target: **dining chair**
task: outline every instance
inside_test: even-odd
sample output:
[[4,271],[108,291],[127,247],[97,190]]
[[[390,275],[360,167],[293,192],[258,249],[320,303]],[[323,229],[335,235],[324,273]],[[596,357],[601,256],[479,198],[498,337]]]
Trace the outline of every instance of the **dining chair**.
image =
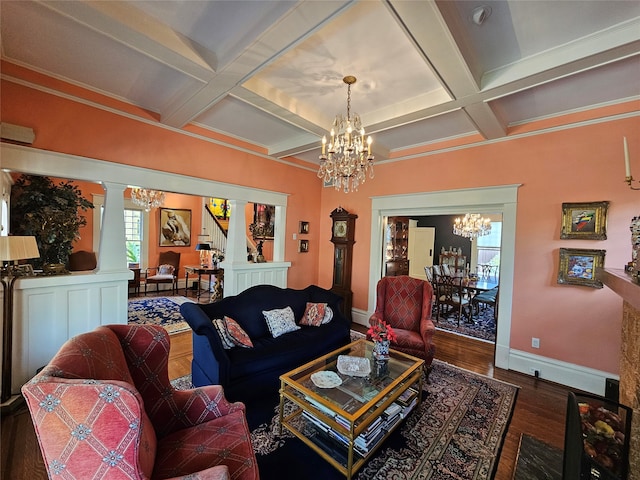
[[494,321],[497,321],[497,316],[499,297],[499,286],[487,291],[481,292],[474,296],[472,300],[472,307],[471,309],[472,315],[474,310],[479,314],[480,312],[481,304],[490,305],[493,309],[493,315]]
[[432,267],[432,271],[434,278],[434,279],[438,276],[445,274],[442,272],[441,265],[433,265]]
[[468,318],[472,318],[469,298],[465,294],[465,287],[463,286],[460,278],[447,275],[439,275],[436,281],[437,321],[439,322],[443,307],[450,307],[450,311],[456,313],[458,327],[460,324],[460,320],[465,310]]

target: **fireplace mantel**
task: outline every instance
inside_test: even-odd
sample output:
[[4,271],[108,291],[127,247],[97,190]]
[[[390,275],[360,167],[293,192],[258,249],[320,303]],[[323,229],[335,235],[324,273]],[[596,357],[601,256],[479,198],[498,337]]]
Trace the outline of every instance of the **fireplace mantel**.
[[637,310],[640,310],[640,284],[634,282],[631,276],[622,269],[612,269],[606,268],[598,271],[597,274],[598,279],[606,286],[616,293]]

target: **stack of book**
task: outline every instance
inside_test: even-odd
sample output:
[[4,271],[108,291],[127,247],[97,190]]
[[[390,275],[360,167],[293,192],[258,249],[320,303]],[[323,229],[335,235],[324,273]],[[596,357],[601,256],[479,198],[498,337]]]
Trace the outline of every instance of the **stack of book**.
[[[418,398],[418,391],[410,387],[377,418],[353,441],[355,454],[365,457],[381,440],[390,431],[416,406]],[[310,412],[305,410],[301,415],[316,432],[312,440],[342,463],[346,464],[346,449],[349,445],[349,438],[343,433],[333,428]],[[351,426],[348,420],[332,411],[312,398],[306,397],[307,401],[337,423],[349,431]]]

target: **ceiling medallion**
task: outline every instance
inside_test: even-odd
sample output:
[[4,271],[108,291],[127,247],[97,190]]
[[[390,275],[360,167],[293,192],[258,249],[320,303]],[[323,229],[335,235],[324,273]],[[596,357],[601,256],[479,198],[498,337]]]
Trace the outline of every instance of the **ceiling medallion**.
[[165,199],[165,192],[154,190],[149,190],[137,187],[133,187],[131,190],[131,199],[133,203],[142,207],[148,212],[153,208],[157,208],[163,204]]
[[358,190],[358,186],[366,181],[367,172],[370,178],[374,178],[373,165],[374,157],[371,153],[372,137],[368,136],[365,144],[365,133],[359,115],[355,113],[351,116],[350,108],[351,98],[351,85],[357,82],[355,76],[345,76],[342,81],[348,85],[347,104],[347,112],[346,119],[341,113],[336,116],[330,134],[330,140],[328,144],[326,135],[322,139],[322,153],[320,157],[320,166],[318,172],[318,177],[323,179],[326,184],[333,185],[337,191],[341,189],[346,193]]
[[471,214],[467,213],[462,219],[456,217],[453,228],[453,233],[471,240],[481,236],[488,235],[491,231],[491,223],[489,218],[484,218],[479,214]]

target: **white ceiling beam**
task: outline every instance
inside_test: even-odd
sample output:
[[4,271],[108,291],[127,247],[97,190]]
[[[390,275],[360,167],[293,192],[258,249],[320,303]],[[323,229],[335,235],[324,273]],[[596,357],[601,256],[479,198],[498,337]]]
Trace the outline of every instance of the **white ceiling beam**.
[[574,73],[596,67],[615,60],[620,60],[633,52],[638,53],[638,46],[640,42],[640,16],[593,34],[529,57],[497,69],[484,73],[482,80],[482,91],[488,90],[515,83],[520,80],[530,77],[542,72],[551,72],[550,79],[558,78],[567,74],[561,71],[572,65],[580,66],[569,70]]
[[488,105],[484,103],[478,94],[480,89],[472,71],[476,67],[467,64],[443,16],[435,2],[410,2],[393,0],[388,2],[389,7],[405,30],[408,36],[422,54],[434,73],[450,93],[454,100],[436,108],[428,108],[420,112],[425,118],[440,114],[455,107],[462,107],[469,118],[486,139],[498,138],[506,135],[507,129]]
[[200,82],[206,82],[214,75],[214,68],[196,50],[191,42],[175,31],[139,10],[124,2],[104,2],[65,1],[61,2],[39,2],[42,6],[130,48]]
[[483,102],[476,102],[464,107],[463,109],[473,124],[475,124],[478,131],[485,139],[495,139],[505,137],[507,134],[507,126],[502,122],[489,105]]
[[333,119],[327,119],[319,118],[315,112],[308,112],[309,114],[304,117],[300,114],[292,111],[271,101],[260,93],[242,86],[238,86],[229,93],[236,98],[277,118],[282,121],[286,122],[308,132],[321,136],[326,133],[327,126],[330,125]]
[[229,91],[246,81],[255,73],[295,46],[323,25],[352,5],[353,1],[321,2],[311,0],[298,2],[268,30],[259,35],[253,43],[228,65],[220,66],[214,78],[196,93],[188,98],[180,98],[162,113],[161,119],[163,123],[179,128],[187,124],[227,95]]
[[413,2],[391,0],[387,3],[391,11],[432,70],[454,98],[466,97],[479,91],[479,86],[459,49],[451,32],[435,2],[431,1]]

